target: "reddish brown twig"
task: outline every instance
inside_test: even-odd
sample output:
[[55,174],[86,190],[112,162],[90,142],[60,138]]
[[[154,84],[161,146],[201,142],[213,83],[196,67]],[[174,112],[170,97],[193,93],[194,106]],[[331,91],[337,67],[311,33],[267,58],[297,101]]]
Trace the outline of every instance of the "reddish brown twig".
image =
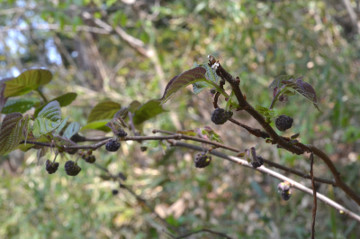
[[314,161],[314,157],[313,153],[311,153],[310,158],[310,173],[312,185],[313,193],[313,201],[312,218],[311,236],[312,239],[316,238],[315,237],[315,224],[316,220],[317,202],[317,195],[314,178],[313,167]]

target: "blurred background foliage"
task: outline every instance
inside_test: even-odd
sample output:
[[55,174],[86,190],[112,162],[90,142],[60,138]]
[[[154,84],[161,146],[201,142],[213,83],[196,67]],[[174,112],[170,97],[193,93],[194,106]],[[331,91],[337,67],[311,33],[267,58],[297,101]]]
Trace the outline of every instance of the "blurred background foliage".
[[[287,103],[276,105],[277,113],[293,116],[296,123],[290,134],[299,132],[301,141],[323,148],[340,169],[347,183],[360,194],[359,167],[360,127],[360,65],[359,2],[351,0],[298,0],[185,1],[135,0],[68,0],[64,1],[52,0],[0,0],[0,78],[16,76],[26,69],[42,67],[54,72],[54,80],[42,90],[50,99],[68,92],[75,92],[79,95],[72,105],[62,109],[63,114],[84,125],[91,108],[101,100],[110,99],[126,106],[134,100],[143,102],[160,97],[168,80],[197,63],[206,63],[208,54],[214,55],[234,75],[240,76],[242,88],[253,105],[269,106],[271,101],[270,83],[279,75],[303,76],[317,91],[321,113],[300,96],[292,96]],[[95,153],[98,164],[114,174],[121,172],[127,176],[126,184],[131,190],[120,188],[117,182],[105,179],[103,170],[80,161],[82,171],[76,178],[68,177],[62,170],[54,175],[48,175],[44,169],[44,160],[54,157],[50,152],[39,161],[34,150],[26,152],[16,151],[0,159],[0,238],[168,238],[167,230],[177,235],[202,228],[221,231],[235,238],[309,238],[310,232],[312,197],[296,191],[289,202],[282,202],[276,191],[277,180],[217,159],[206,169],[196,169],[192,162],[195,151],[172,149],[156,142],[143,142],[149,149],[143,153],[138,143],[123,143],[120,152],[113,154],[100,150]],[[177,95],[164,106],[171,111],[143,124],[143,134],[151,134],[152,129],[178,130],[193,129],[208,125],[221,135],[224,142],[241,150],[254,146],[264,157],[289,166],[308,171],[309,166],[306,158],[289,154],[265,144],[232,125],[215,126],[210,120],[212,101],[208,91],[195,96],[190,88]],[[355,222],[320,202],[317,217],[316,238],[358,238],[360,230]],[[329,195],[343,205],[358,212],[358,207],[336,189],[322,184],[318,191]],[[323,163],[316,162],[315,174],[324,177],[331,177]],[[236,113],[235,117],[252,126],[258,125],[244,113]],[[213,234],[200,233],[190,238],[217,238]],[[105,133],[92,131],[84,134],[100,136]],[[63,156],[59,161],[64,162],[72,156]],[[310,182],[294,177],[309,186]],[[135,197],[134,193],[144,199],[146,203]],[[112,190],[119,190],[118,195],[112,195]]]

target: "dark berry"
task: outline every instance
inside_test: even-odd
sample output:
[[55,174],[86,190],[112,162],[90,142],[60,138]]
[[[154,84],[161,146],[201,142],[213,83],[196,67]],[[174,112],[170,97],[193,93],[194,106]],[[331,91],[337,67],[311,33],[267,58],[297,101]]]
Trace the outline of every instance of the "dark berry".
[[90,155],[84,158],[84,159],[87,163],[91,163],[91,164],[95,162],[96,161],[96,157],[94,155]]
[[112,152],[116,152],[120,147],[120,142],[119,142],[116,140],[113,139],[109,140],[106,144],[106,150]]
[[81,168],[73,161],[70,160],[66,162],[64,167],[67,174],[67,175],[72,176],[76,176],[81,170]]
[[278,130],[283,131],[284,131],[292,127],[293,119],[290,117],[285,115],[281,115],[276,119],[275,124]]
[[51,162],[50,160],[46,160],[46,171],[50,174],[52,174],[56,172],[59,166],[59,163],[57,162]]
[[220,125],[218,124],[223,124],[232,117],[233,113],[230,111],[225,111],[225,110],[221,108],[217,108],[212,112],[211,119],[215,124]]
[[203,168],[207,166],[211,163],[212,158],[204,153],[198,153],[195,158],[194,160],[195,166],[195,167],[199,168]]
[[116,133],[117,136],[119,137],[123,137],[127,136],[127,134],[123,129],[119,129]]
[[119,191],[115,189],[113,189],[112,192],[113,195],[117,195]]

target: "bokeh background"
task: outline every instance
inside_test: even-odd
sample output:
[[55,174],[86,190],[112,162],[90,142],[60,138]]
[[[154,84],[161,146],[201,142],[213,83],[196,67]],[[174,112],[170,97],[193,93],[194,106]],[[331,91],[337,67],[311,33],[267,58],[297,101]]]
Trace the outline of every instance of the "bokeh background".
[[[215,55],[232,74],[241,77],[241,86],[251,104],[269,107],[272,95],[268,87],[278,75],[303,76],[317,91],[321,113],[301,96],[292,96],[286,104],[278,104],[276,109],[279,114],[286,114],[294,117],[294,126],[289,135],[299,132],[301,141],[313,144],[325,150],[339,169],[347,183],[360,194],[359,172],[360,126],[360,13],[359,0],[297,0],[254,0],[228,1],[204,0],[191,1],[131,0],[65,0],[18,0],[0,1],[0,78],[18,76],[25,69],[42,67],[53,71],[54,80],[43,89],[45,94],[52,98],[68,92],[76,92],[78,96],[71,106],[62,109],[62,114],[84,125],[91,109],[100,100],[111,99],[125,106],[134,100],[142,102],[161,97],[163,89],[172,77],[190,68],[196,63],[206,63],[208,54]],[[127,177],[125,183],[129,189],[120,189],[118,183],[108,179],[99,168],[81,161],[82,172],[76,177],[68,177],[62,168],[55,175],[48,175],[44,168],[44,160],[54,157],[50,152],[39,160],[35,150],[24,152],[18,150],[0,158],[0,238],[171,238],[165,231],[170,231],[178,235],[205,228],[223,232],[234,238],[309,238],[311,219],[312,197],[295,190],[287,203],[281,200],[276,188],[279,181],[251,170],[243,168],[217,158],[206,169],[196,169],[193,164],[194,151],[168,148],[165,143],[147,142],[148,151],[142,152],[138,143],[123,143],[119,153],[108,153],[103,149],[95,152],[98,165],[115,174],[121,173]],[[265,144],[234,125],[215,126],[209,119],[213,109],[211,96],[206,90],[195,96],[189,86],[164,105],[169,111],[144,124],[141,133],[148,136],[154,128],[175,131],[210,126],[220,135],[225,143],[241,150],[254,146],[263,157],[307,172],[310,165],[305,157],[293,155]],[[359,224],[319,201],[316,229],[317,238],[360,238]],[[359,208],[338,189],[322,184],[318,190],[359,214]],[[320,161],[316,161],[315,175],[331,179],[327,169]],[[244,113],[236,113],[235,117],[251,126],[258,125]],[[189,238],[221,238],[211,234],[199,233]],[[94,136],[104,136],[104,132],[92,131],[83,134]],[[73,156],[65,155],[58,159],[62,164]],[[291,177],[309,186],[309,181],[293,176]]]

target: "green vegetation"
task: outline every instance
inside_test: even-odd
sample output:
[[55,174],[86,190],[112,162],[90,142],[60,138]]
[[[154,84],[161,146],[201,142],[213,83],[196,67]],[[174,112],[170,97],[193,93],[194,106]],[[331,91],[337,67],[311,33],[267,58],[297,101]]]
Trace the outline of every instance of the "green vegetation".
[[[219,238],[309,238],[311,233],[313,197],[298,190],[294,186],[256,170],[252,170],[212,154],[216,151],[246,159],[252,168],[272,167],[271,162],[300,171],[303,176],[272,168],[310,188],[314,182],[318,192],[356,213],[360,212],[355,198],[359,194],[360,148],[360,59],[359,8],[355,0],[276,1],[218,1],[210,0],[184,1],[136,0],[108,1],[87,0],[67,1],[21,0],[0,1],[0,103],[1,117],[0,140],[0,238],[187,238]],[[318,199],[316,221],[316,238],[357,238],[360,233],[359,222],[342,211],[326,205]],[[323,150],[342,176],[335,175],[311,145]],[[314,156],[314,177],[333,181],[324,183],[309,180],[310,160]],[[195,147],[177,145],[185,141]],[[256,119],[256,112],[263,117],[263,121]],[[240,81],[240,88],[236,88],[237,75]]]

